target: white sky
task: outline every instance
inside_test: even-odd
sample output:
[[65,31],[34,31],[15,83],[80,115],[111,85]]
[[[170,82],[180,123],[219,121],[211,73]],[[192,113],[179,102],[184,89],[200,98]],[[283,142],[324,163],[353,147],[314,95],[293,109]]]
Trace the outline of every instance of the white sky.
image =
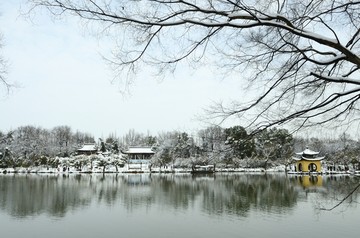
[[14,89],[8,96],[0,90],[0,130],[4,132],[25,125],[32,125],[50,129],[55,126],[64,125],[71,126],[73,131],[89,132],[96,137],[105,137],[114,132],[119,136],[123,135],[130,129],[144,133],[148,131],[155,136],[158,132],[179,130],[191,133],[207,126],[196,119],[196,115],[201,114],[203,109],[210,105],[215,101],[227,100],[231,98],[239,98],[240,84],[234,80],[214,78],[213,73],[206,68],[190,74],[186,69],[176,73],[174,77],[166,79],[160,83],[156,79],[145,72],[138,76],[130,92],[131,96],[125,97],[120,93],[118,85],[109,83],[113,78],[113,74],[102,59],[99,53],[106,54],[112,47],[111,42],[102,41],[86,35],[76,21],[70,20],[54,22],[47,16],[37,16],[32,22],[20,16],[19,9],[24,0],[8,0],[0,2],[0,31],[3,36],[3,47],[1,51],[3,55],[9,62],[9,69],[8,80],[18,83],[21,87]]

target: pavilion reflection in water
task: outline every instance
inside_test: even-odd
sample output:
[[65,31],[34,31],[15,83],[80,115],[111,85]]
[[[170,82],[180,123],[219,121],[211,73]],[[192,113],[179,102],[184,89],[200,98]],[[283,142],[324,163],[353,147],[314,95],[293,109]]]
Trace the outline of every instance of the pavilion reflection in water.
[[309,193],[314,192],[316,193],[321,191],[323,192],[327,190],[326,188],[326,184],[324,187],[324,183],[326,183],[326,178],[325,178],[321,175],[313,175],[309,174],[311,175],[297,175],[293,177],[293,181],[294,181],[296,186],[301,190],[307,192],[305,193],[311,192]]
[[322,187],[323,185],[323,177],[319,175],[304,175],[302,176],[297,176],[297,180],[299,185],[300,185],[304,188],[317,187]]

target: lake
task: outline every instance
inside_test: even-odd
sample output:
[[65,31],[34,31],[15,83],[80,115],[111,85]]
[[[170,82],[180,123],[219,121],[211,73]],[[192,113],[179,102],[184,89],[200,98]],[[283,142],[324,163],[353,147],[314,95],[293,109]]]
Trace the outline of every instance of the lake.
[[360,230],[359,223],[360,219],[359,194],[358,190],[343,203],[329,212],[321,209],[333,207],[360,183],[360,177],[352,176],[321,176],[315,177],[278,174],[256,174],[234,173],[232,174],[217,174],[209,176],[194,176],[187,174],[14,174],[0,175],[0,231],[1,237],[18,238],[29,237],[40,238],[49,237],[53,238],[62,237],[127,237],[131,238],[146,237],[163,238],[204,237],[211,238],[244,237],[358,237]]

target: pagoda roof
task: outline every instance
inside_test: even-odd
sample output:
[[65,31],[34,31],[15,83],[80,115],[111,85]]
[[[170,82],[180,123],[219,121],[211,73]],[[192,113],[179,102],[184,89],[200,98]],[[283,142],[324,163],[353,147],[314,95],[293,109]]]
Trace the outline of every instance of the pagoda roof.
[[303,156],[299,157],[293,157],[294,160],[298,161],[302,160],[313,161],[317,161],[322,160],[326,157],[325,156],[321,157],[308,158]]
[[316,152],[311,150],[307,148],[303,151],[295,154],[300,155],[316,155],[320,153],[318,152]]
[[303,160],[312,161],[317,161],[322,160],[326,157],[325,156],[321,157],[318,157],[319,152],[313,151],[307,148],[303,151],[298,153],[294,153],[299,156],[292,158],[297,161]]

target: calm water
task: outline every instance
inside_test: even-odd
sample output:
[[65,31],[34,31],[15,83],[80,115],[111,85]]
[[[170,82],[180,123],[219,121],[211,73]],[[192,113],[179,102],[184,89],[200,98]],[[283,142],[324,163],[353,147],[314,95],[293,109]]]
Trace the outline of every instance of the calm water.
[[60,237],[129,237],[134,238],[141,237],[168,238],[199,237],[216,238],[240,237],[359,237],[360,227],[360,197],[358,191],[344,203],[332,211],[322,211],[321,207],[330,208],[347,195],[360,181],[360,177],[345,176],[301,177],[271,174],[266,175],[232,174],[209,176],[173,175],[152,174],[122,175],[108,174],[104,176],[100,175],[0,175],[0,231],[1,237],[17,238],[30,237],[38,238],[49,237],[53,238]]

